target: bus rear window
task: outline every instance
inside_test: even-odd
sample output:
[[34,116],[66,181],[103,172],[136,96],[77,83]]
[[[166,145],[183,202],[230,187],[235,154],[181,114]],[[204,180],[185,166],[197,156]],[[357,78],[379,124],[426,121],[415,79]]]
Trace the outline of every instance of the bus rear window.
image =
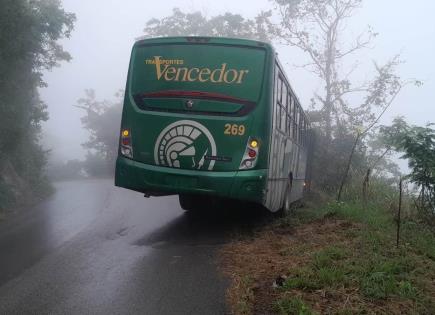
[[203,92],[255,102],[259,100],[263,80],[266,50],[259,48],[233,46],[194,44],[164,44],[166,45],[140,46],[134,49],[130,73],[130,93],[133,95],[157,93],[168,91],[176,91]]

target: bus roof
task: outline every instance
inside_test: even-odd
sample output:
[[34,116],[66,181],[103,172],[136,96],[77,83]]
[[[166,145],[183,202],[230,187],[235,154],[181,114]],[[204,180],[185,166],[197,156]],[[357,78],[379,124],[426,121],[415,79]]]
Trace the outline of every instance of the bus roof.
[[256,47],[264,47],[273,50],[273,46],[270,44],[265,42],[254,40],[238,38],[220,37],[198,36],[178,36],[176,37],[162,37],[150,38],[142,37],[137,39],[135,45],[148,44],[187,43],[208,43],[230,45],[238,45]]

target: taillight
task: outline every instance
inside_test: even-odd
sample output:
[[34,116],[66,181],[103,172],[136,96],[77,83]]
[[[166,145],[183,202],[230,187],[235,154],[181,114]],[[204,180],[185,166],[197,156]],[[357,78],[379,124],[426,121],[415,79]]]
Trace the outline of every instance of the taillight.
[[131,133],[130,129],[122,129],[121,131],[120,150],[121,154],[126,157],[129,158],[133,158],[133,150],[132,146]]
[[258,140],[251,137],[250,137],[247,144],[246,149],[241,162],[239,169],[242,170],[250,169],[254,168],[257,162],[260,144]]

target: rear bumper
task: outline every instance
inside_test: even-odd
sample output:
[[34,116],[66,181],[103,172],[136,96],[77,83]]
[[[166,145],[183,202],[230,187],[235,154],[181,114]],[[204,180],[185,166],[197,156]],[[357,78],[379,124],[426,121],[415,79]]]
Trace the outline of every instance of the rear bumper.
[[119,156],[116,163],[115,185],[121,187],[145,193],[160,193],[165,194],[194,193],[215,195],[224,197],[256,202],[263,203],[265,195],[267,169],[257,170],[226,172],[219,172],[186,170],[156,166],[142,163]]

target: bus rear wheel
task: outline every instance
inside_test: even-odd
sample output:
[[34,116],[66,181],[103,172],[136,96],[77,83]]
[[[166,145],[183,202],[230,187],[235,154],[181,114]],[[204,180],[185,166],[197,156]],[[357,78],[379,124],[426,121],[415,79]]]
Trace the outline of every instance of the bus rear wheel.
[[201,199],[199,196],[187,194],[180,194],[179,197],[179,202],[182,209],[186,211],[197,211],[201,209],[203,204]]
[[292,182],[290,179],[286,187],[284,201],[282,207],[278,212],[279,215],[281,216],[285,216],[289,215],[292,211],[291,193],[292,189]]

